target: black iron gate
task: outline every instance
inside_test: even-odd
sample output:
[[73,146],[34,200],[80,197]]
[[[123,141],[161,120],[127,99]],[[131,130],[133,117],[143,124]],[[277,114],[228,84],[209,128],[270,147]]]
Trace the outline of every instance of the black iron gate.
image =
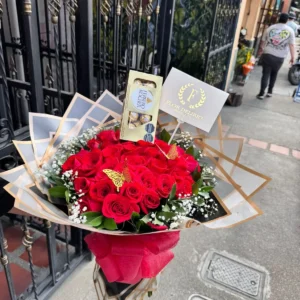
[[171,53],[172,56],[171,65],[180,69],[195,77],[205,81],[221,89],[225,88],[235,35],[241,0],[208,0],[204,1],[190,0],[177,0],[174,19],[173,34]]
[[[22,162],[16,153],[11,141],[28,139],[28,112],[43,112],[61,116],[76,91],[92,99],[97,99],[106,88],[116,95],[122,94],[125,88],[128,71],[132,69],[166,76],[172,65],[194,76],[220,88],[225,87],[239,9],[240,0],[51,0],[0,0],[0,171],[10,169]],[[57,225],[36,218],[10,217],[0,219],[0,274],[6,274],[8,294],[11,299],[47,298],[79,263],[89,255],[82,242],[84,233],[80,230]],[[16,289],[12,261],[21,263],[21,259],[13,256],[23,249],[28,253],[27,271],[31,274],[31,283],[25,291]],[[4,236],[13,223],[22,227],[23,243],[17,252],[11,252]],[[41,275],[41,269],[36,265],[34,251],[37,240],[45,238],[48,257],[47,272]]]
[[[23,140],[29,138],[28,127],[28,112],[36,112],[62,115],[76,91],[92,99],[98,98],[104,90],[108,89],[118,96],[124,91],[128,69],[136,69],[144,72],[159,73],[167,73],[168,63],[164,56],[169,52],[172,20],[174,9],[173,1],[147,0],[8,0],[0,0],[0,120],[0,171],[13,168],[23,161],[16,153],[12,143],[13,139]],[[46,299],[82,261],[90,256],[83,243],[84,231],[55,224],[37,218],[9,215],[0,218],[0,284],[1,288],[0,299]],[[15,233],[21,243],[14,249],[10,249]],[[20,284],[24,276],[29,279],[31,274],[31,279],[26,286]],[[46,262],[39,263],[46,251]],[[45,248],[39,248],[42,242]],[[19,278],[20,271],[23,277]]]

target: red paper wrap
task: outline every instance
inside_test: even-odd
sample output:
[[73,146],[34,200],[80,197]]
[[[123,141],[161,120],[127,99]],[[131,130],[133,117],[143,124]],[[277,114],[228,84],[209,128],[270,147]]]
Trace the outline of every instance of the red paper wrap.
[[179,231],[173,231],[154,234],[127,236],[115,236],[96,233],[89,234],[85,239],[89,248],[96,257],[96,261],[100,266],[109,282],[118,282],[130,284],[135,284],[144,278],[151,278],[157,276],[174,257],[171,249],[175,247],[180,238]]

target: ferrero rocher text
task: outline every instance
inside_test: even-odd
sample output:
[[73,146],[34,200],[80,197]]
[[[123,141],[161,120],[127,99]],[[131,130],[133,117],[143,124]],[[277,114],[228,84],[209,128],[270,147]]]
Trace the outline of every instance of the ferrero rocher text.
[[150,142],[154,142],[159,108],[162,84],[162,77],[130,70],[127,87],[126,96],[124,101],[123,116],[121,126],[121,132],[120,137],[124,140],[134,141],[143,140]]

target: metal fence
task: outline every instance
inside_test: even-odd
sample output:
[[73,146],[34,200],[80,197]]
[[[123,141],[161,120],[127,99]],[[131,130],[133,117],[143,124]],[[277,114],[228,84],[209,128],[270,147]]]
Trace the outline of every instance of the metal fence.
[[[220,88],[225,88],[239,10],[240,0],[208,0],[204,1],[192,0],[0,0],[0,171],[11,169],[22,163],[12,143],[13,139],[24,140],[29,139],[28,122],[28,112],[35,112],[62,115],[76,91],[91,99],[97,99],[104,90],[108,89],[116,95],[120,95],[124,92],[129,69],[156,74],[166,77],[171,66],[175,66],[192,75]],[[0,278],[3,273],[7,281],[8,296],[12,299],[46,299],[81,262],[90,257],[83,243],[84,232],[35,218],[8,215],[0,219]],[[14,275],[15,264],[22,265],[31,275],[31,282],[21,291],[17,290]],[[35,248],[40,239],[45,239],[48,263],[44,269],[36,264]],[[15,228],[21,228],[22,244],[15,250],[11,252],[8,233],[13,224]],[[28,264],[24,264],[19,256],[22,251],[26,251]]]

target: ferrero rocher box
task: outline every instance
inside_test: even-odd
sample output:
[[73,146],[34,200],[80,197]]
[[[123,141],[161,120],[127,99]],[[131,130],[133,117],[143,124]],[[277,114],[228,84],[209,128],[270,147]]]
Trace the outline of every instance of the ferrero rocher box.
[[142,140],[150,142],[154,142],[160,101],[163,78],[158,76],[134,71],[130,71],[129,76],[124,104],[120,136],[121,139],[131,141],[135,141]]

